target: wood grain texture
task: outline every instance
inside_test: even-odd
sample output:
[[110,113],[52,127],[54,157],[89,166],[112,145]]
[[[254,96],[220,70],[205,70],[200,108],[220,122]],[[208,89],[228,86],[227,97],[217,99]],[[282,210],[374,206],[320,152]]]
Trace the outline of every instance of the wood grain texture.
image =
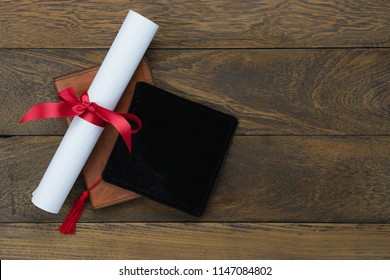
[[[244,137],[235,137],[213,192],[204,216],[196,218],[182,212],[159,204],[145,198],[94,211],[88,203],[81,221],[99,222],[118,221],[226,221],[233,222],[242,221],[265,222],[328,222],[375,223],[390,222],[390,150],[390,137],[306,137],[284,136]],[[39,182],[51,159],[61,137],[11,137],[0,139],[0,168],[2,175],[0,182],[1,222],[62,222],[74,201],[84,188],[82,180],[78,181],[64,205],[59,215],[49,214],[37,208],[30,202],[31,194]]]
[[246,0],[207,0],[199,2],[174,0],[148,1],[105,0],[93,1],[60,1],[2,0],[0,7],[0,25],[0,47],[7,48],[106,48],[110,46],[129,9],[133,9],[159,24],[160,29],[152,44],[153,48],[295,48],[338,47],[367,47],[390,46],[390,2],[381,0],[360,0],[356,1],[336,0],[327,1],[323,0],[297,1],[275,0],[254,1]]
[[1,259],[386,259],[390,258],[390,225],[360,224],[288,224],[218,223],[109,223],[104,224],[94,223],[80,223],[75,237],[61,235],[56,229],[59,225],[54,223],[26,224],[0,224]]
[[[267,0],[262,1],[230,0],[181,1],[177,0],[143,1],[137,0],[60,1],[2,0],[0,7],[0,259],[315,259],[390,259],[390,114],[390,2],[381,0],[309,0],[305,1]],[[17,126],[19,119],[35,103],[56,100],[52,78],[101,63],[129,9],[133,9],[159,24],[160,28],[147,54],[157,86],[238,117],[240,123],[203,218],[196,218],[144,198],[96,211],[88,204],[75,237],[60,235],[57,229],[76,198],[84,189],[83,181],[79,178],[59,215],[49,214],[31,205],[31,193],[41,179],[66,129],[64,120],[42,120]]]
[[[390,49],[365,50],[361,49],[342,50],[332,49],[330,50],[198,50],[194,51],[174,50],[153,50],[147,54],[157,86],[182,96],[236,116],[239,120],[238,135],[390,135],[390,117],[389,113],[390,93]],[[2,122],[0,126],[0,135],[61,135],[67,130],[63,120],[41,120],[19,125],[17,123],[23,114],[36,103],[57,100],[52,81],[54,77],[95,65],[103,60],[106,50],[0,50],[0,74],[3,78],[0,82],[0,118]]]

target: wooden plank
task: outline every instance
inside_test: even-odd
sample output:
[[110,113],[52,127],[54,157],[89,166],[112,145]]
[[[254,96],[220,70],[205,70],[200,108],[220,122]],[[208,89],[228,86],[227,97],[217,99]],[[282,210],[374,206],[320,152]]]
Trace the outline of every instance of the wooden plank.
[[200,2],[174,0],[146,1],[104,0],[90,2],[60,1],[3,0],[0,7],[1,20],[0,47],[7,48],[105,48],[109,47],[129,9],[133,9],[159,24],[160,29],[152,45],[156,48],[282,48],[335,47],[367,47],[390,46],[390,26],[389,21],[390,5],[388,1],[375,0],[341,1],[336,0],[326,1],[321,0],[299,1],[269,0],[260,1],[243,0],[239,1],[227,0],[208,0]]
[[[151,65],[156,85],[177,94],[239,117],[237,135],[389,135],[390,127],[387,104],[389,99],[390,87],[390,49],[365,50],[361,49],[329,50],[199,50],[193,51],[163,50],[150,51],[147,56]],[[107,50],[0,50],[0,74],[3,78],[0,82],[0,118],[2,122],[0,129],[0,135],[59,135],[65,133],[66,127],[64,120],[44,120],[18,125],[18,121],[25,112],[36,103],[57,100],[51,78],[97,64],[103,59]]]
[[[330,222],[373,223],[390,222],[390,150],[390,137],[322,137],[280,136],[246,137],[235,137],[213,192],[204,216],[199,219],[144,198],[95,211],[88,204],[81,221],[103,222],[112,221],[215,221]],[[61,137],[12,137],[0,139],[0,169],[2,173],[0,181],[0,222],[62,222],[74,201],[84,188],[83,183],[79,180],[64,205],[59,215],[50,214],[37,208],[30,202],[31,194],[39,182],[51,159]]]
[[49,223],[37,224],[12,224],[2,223],[0,227],[0,259],[7,259],[388,259],[390,255],[390,225],[364,224],[286,224],[226,223],[91,223],[81,223],[75,237],[62,235],[56,230],[58,224]]

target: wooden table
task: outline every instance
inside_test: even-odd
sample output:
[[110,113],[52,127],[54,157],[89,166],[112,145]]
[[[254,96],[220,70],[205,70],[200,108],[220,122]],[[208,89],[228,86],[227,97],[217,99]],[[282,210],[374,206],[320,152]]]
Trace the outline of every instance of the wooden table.
[[[164,259],[390,259],[390,2],[377,0],[341,1],[331,0],[287,1],[283,0],[239,1],[206,0],[199,1],[54,1],[2,0],[0,4],[0,97],[0,160],[1,166],[0,189],[0,259]],[[204,217],[195,218],[144,198],[96,211],[88,204],[75,236],[63,236],[56,230],[76,198],[85,187],[79,178],[59,215],[48,214],[32,205],[30,198],[48,165],[66,129],[64,120],[44,120],[18,125],[18,120],[33,104],[56,100],[52,78],[101,63],[129,8],[160,24],[160,29],[147,54],[157,86],[238,117],[239,125]]]

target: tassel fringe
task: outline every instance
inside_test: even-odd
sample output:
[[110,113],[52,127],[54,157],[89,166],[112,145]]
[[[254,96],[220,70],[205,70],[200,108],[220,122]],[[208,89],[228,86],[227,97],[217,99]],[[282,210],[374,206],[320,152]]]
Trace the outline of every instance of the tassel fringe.
[[89,188],[80,195],[75,202],[70,211],[66,217],[63,223],[58,229],[62,234],[75,234],[76,232],[76,226],[77,222],[81,216],[82,216],[86,200],[87,200],[90,194],[90,191],[99,184],[102,180],[102,178],[98,180]]

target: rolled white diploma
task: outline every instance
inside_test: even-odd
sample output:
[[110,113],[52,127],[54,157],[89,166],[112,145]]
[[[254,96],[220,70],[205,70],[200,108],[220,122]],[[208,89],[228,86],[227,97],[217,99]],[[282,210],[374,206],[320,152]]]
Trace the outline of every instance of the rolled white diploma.
[[[113,111],[151,42],[158,28],[156,24],[135,12],[130,10],[115,39],[102,64],[88,91],[91,102],[95,102],[101,106]],[[103,128],[90,123],[79,117],[74,117],[39,185],[33,193],[32,203],[43,210],[53,213],[58,213],[67,197],[77,178],[103,130]]]

